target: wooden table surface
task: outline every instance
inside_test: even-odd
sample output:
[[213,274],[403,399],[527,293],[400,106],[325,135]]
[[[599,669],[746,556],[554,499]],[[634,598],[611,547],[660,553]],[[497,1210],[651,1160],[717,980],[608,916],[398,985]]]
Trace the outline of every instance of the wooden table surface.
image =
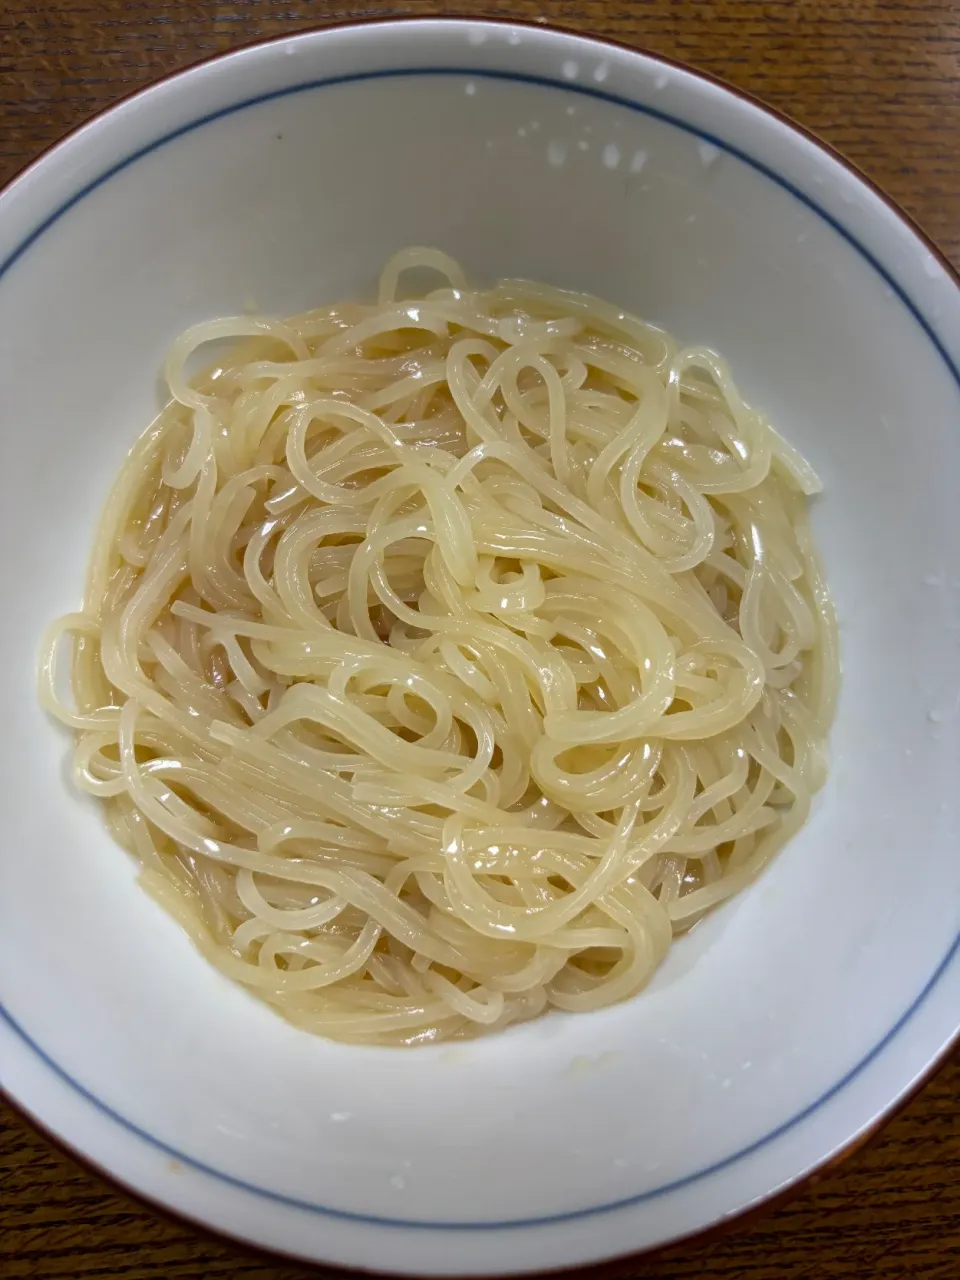
[[[673,56],[718,75],[785,111],[832,142],[903,205],[960,267],[960,4],[945,0],[647,0],[502,0],[481,4],[309,0],[0,0],[0,184],[67,130],[163,73],[252,40],[350,17],[441,13],[543,18]],[[626,1273],[661,1280],[674,1278],[768,1280],[955,1280],[960,1274],[960,1054],[956,1056],[876,1141],[771,1214],[716,1241],[677,1248]],[[295,1266],[277,1266],[159,1219],[87,1174],[4,1108],[0,1117],[0,1276],[7,1280],[29,1277],[196,1280],[218,1277],[294,1280],[315,1273]]]

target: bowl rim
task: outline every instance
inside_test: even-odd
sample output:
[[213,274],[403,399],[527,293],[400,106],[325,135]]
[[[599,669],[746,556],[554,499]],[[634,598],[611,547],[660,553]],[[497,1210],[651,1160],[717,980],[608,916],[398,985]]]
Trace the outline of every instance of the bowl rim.
[[[154,77],[91,114],[44,147],[0,186],[0,200],[88,129],[159,86],[252,50],[320,36],[326,33],[400,26],[523,28],[533,34],[553,34],[608,48],[671,68],[717,88],[786,127],[842,167],[877,198],[930,254],[960,293],[960,272],[922,226],[858,165],[822,137],[787,113],[723,78],[677,59],[616,38],[590,33],[552,21],[486,16],[401,14],[320,22],[295,30],[243,42]],[[960,1026],[906,1089],[858,1133],[799,1176],[725,1218],[661,1242],[585,1264],[489,1273],[502,1280],[512,1276],[584,1275],[599,1280],[631,1261],[647,1260],[691,1244],[703,1244],[730,1234],[797,1196],[871,1142],[930,1083],[960,1046]],[[22,1121],[83,1168],[158,1216],[258,1257],[293,1262],[322,1272],[330,1266],[310,1257],[255,1242],[193,1216],[133,1186],[55,1132],[0,1084],[0,1098]],[[157,147],[205,123],[255,103],[313,87],[308,83],[239,101],[137,148],[77,191],[35,227],[0,264],[0,278],[54,222],[101,183]],[[923,1002],[960,949],[959,935],[913,1002],[895,1024],[845,1076],[811,1104],[753,1144],[705,1170],[682,1179],[683,1184],[734,1162],[800,1121],[843,1088],[883,1050]],[[940,354],[960,387],[960,370],[919,308],[886,269],[836,218],[775,172],[729,143],[722,146],[800,198],[839,233],[891,284]],[[46,1066],[102,1114],[154,1145],[165,1145],[115,1113],[48,1057],[0,1003],[0,1018]],[[559,86],[576,92],[578,86],[535,75],[473,69],[469,73],[482,78]],[[636,1197],[560,1215],[561,1219],[598,1217],[610,1209],[628,1206]],[[581,86],[578,91],[594,98],[639,108],[625,97]],[[642,108],[647,113],[705,138],[703,130],[654,109]],[[345,1274],[396,1276],[397,1272],[337,1263]],[[326,85],[375,78],[362,73],[324,78]],[[434,1229],[445,1224],[390,1220],[385,1225]],[[236,1180],[203,1164],[202,1170],[229,1183]],[[334,1213],[363,1226],[366,1215]],[[276,1198],[271,1192],[243,1184],[243,1189]],[[455,1224],[479,1230],[497,1223]],[[499,1225],[522,1228],[533,1223],[518,1221]],[[546,1215],[542,1222],[558,1221],[557,1215]],[[402,72],[385,72],[383,78],[401,76]]]

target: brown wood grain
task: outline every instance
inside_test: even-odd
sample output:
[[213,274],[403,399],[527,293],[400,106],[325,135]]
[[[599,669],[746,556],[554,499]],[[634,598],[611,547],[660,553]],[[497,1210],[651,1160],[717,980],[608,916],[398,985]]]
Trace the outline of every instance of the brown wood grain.
[[[960,4],[945,0],[688,0],[497,0],[484,4],[453,0],[444,6],[413,0],[390,4],[289,0],[0,0],[0,183],[80,122],[161,74],[258,38],[352,17],[445,13],[543,18],[670,55],[712,72],[783,110],[833,143],[906,208],[960,267]],[[768,1216],[719,1239],[679,1248],[626,1273],[661,1280],[956,1280],[960,1275],[960,1058],[958,1054],[876,1141]],[[7,1109],[0,1112],[0,1276],[7,1280],[35,1277],[196,1280],[218,1277],[295,1280],[314,1272],[261,1260],[167,1222],[112,1190],[58,1152]]]

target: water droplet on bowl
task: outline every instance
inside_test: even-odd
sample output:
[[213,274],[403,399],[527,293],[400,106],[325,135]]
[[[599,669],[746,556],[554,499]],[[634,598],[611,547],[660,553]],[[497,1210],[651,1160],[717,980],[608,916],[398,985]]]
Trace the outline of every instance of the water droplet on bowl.
[[471,28],[468,33],[468,42],[473,46],[480,46],[487,40],[487,34],[484,30],[476,28]]
[[585,140],[580,140],[578,143],[578,149],[584,152],[588,150],[590,144]]
[[658,73],[654,81],[654,88],[657,90],[662,90],[666,88],[669,82],[669,76],[668,71],[664,70]]
[[593,77],[599,84],[606,80],[609,74],[609,64],[606,62],[600,62],[593,71]]
[[603,154],[603,164],[609,169],[614,170],[619,166],[621,158],[619,149],[615,143],[609,143],[604,147]]
[[547,148],[547,158],[550,165],[554,167],[561,167],[565,163],[567,156],[567,148],[565,143],[559,140],[555,140],[550,142]]
[[927,276],[931,278],[937,277],[940,272],[940,264],[932,255],[928,255],[924,262],[924,271]]
[[515,46],[520,44],[522,39],[522,33],[516,30],[511,30],[508,32],[507,39],[508,43]]
[[698,141],[697,147],[700,159],[704,167],[710,167],[718,160],[721,154],[719,147],[708,141],[702,139]]
[[475,95],[477,91],[477,87],[475,83],[471,81],[466,84],[465,89],[465,93],[469,96]]
[[637,174],[641,172],[647,162],[648,154],[645,150],[636,150],[633,155],[630,162],[629,171],[632,174]]
[[576,79],[579,73],[579,67],[576,61],[569,59],[564,62],[562,66],[562,72],[565,78],[571,80]]

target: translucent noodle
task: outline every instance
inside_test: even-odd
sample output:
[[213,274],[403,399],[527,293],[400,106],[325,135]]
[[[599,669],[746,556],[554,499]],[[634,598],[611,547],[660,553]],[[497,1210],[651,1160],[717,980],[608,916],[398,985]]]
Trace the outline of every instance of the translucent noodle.
[[[195,326],[177,341],[166,366],[173,400],[133,449],[106,506],[91,560],[82,609],[50,627],[40,668],[41,701],[75,732],[74,779],[104,803],[110,831],[143,865],[143,882],[215,965],[305,1029],[346,1041],[401,1045],[474,1036],[557,1009],[591,1010],[632,996],[646,984],[677,934],[750,881],[803,822],[821,782],[839,672],[834,616],[807,525],[807,496],[819,487],[810,466],[739,395],[724,360],[704,349],[678,351],[672,337],[596,299],[518,281],[470,292],[456,263],[437,251],[411,249],[386,265],[377,304],[336,306],[283,320],[239,318]],[[205,342],[235,337],[238,344],[218,366],[191,380],[185,369]],[[407,269],[440,273],[444,286],[410,301],[400,295]],[[69,649],[70,697],[56,667]]]

